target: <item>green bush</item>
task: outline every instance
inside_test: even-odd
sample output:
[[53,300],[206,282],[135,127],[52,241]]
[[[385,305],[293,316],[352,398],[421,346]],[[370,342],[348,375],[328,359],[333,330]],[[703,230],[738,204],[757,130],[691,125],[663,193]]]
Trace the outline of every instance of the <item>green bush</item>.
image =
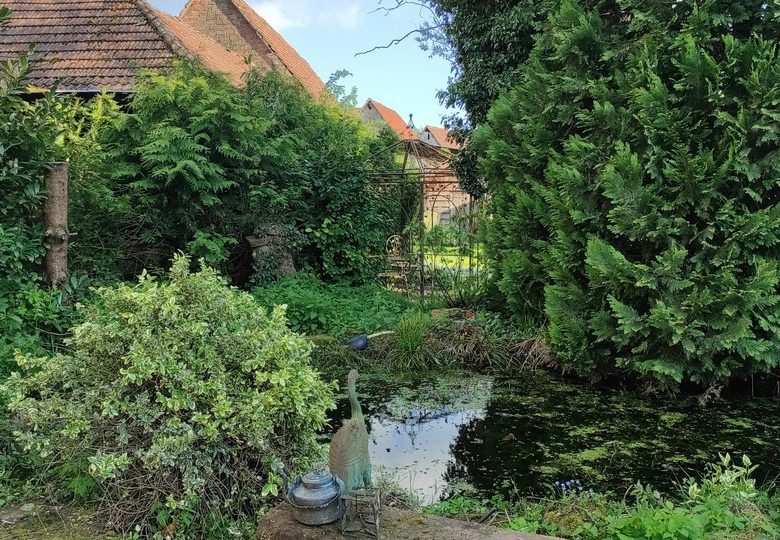
[[522,72],[522,83],[495,104],[486,126],[473,137],[483,154],[482,164],[493,196],[493,217],[489,244],[499,285],[514,313],[546,321],[549,342],[558,360],[580,372],[603,374],[625,369],[672,387],[687,379],[708,385],[736,374],[768,372],[780,365],[780,316],[777,289],[780,224],[777,194],[780,142],[777,95],[780,91],[780,58],[773,42],[780,26],[772,8],[761,2],[649,3],[598,3],[588,10],[575,0],[564,0],[548,19]]
[[163,265],[175,250],[182,250],[219,267],[241,285],[256,271],[255,282],[264,283],[277,277],[278,269],[264,260],[254,269],[247,237],[265,235],[271,226],[285,230],[287,238],[280,249],[286,249],[298,268],[307,268],[326,278],[365,281],[376,275],[381,262],[371,256],[383,250],[387,222],[368,176],[378,135],[367,130],[354,113],[334,104],[314,100],[303,88],[277,73],[250,73],[243,88],[238,89],[221,76],[195,65],[181,64],[168,74],[143,74],[126,111],[115,115],[98,130],[96,150],[105,153],[102,169],[110,179],[114,200],[103,198],[100,190],[89,191],[107,208],[115,207],[122,219],[113,227],[123,229],[125,274]]
[[332,406],[332,387],[322,382],[307,361],[312,345],[288,329],[281,308],[269,314],[247,294],[231,288],[207,266],[192,274],[188,257],[174,259],[169,282],[142,275],[137,284],[96,289],[96,300],[81,308],[85,322],[74,328],[68,353],[42,358],[27,355],[16,358],[21,370],[0,387],[20,425],[19,444],[66,482],[70,491],[79,496],[100,495],[105,522],[126,532],[138,526],[145,534],[175,530],[177,537],[222,537],[237,528],[240,520],[251,519],[267,493],[277,494],[279,479],[271,470],[280,460],[293,470],[310,466],[321,454],[314,433],[326,423],[325,411]]
[[326,284],[310,273],[299,273],[278,281],[268,286],[254,289],[252,293],[262,306],[270,308],[276,305],[287,305],[287,317],[293,330],[310,335],[327,334],[337,337],[344,337],[363,333],[368,334],[391,329],[404,314],[414,309],[417,303],[401,294],[389,291],[378,285],[349,286],[344,284]]

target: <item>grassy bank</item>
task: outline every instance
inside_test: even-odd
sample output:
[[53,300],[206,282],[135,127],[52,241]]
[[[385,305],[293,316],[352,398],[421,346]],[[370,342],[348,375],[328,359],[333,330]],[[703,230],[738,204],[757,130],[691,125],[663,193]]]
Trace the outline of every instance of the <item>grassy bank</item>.
[[726,454],[719,464],[712,464],[701,479],[690,479],[680,484],[676,493],[664,495],[650,487],[638,484],[630,488],[622,498],[596,493],[574,480],[550,486],[550,496],[546,498],[525,499],[509,502],[498,496],[488,499],[478,499],[458,495],[426,507],[424,512],[473,521],[488,522],[496,526],[513,530],[553,535],[575,540],[763,540],[780,538],[780,496],[774,486],[758,489],[750,474],[756,469],[745,456],[737,464]]

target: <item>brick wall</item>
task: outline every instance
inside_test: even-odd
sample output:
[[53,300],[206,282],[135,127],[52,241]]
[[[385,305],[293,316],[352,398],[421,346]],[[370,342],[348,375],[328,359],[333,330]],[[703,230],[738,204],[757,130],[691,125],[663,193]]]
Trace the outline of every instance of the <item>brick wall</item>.
[[223,45],[227,49],[243,55],[251,54],[257,64],[278,70],[287,71],[272,51],[230,1],[224,0],[193,0],[179,18],[202,33],[211,37]]

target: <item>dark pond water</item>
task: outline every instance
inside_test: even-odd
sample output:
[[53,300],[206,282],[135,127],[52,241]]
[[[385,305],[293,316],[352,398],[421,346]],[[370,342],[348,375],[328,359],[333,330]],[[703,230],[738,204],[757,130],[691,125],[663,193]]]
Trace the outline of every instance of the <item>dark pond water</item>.
[[[660,490],[668,490],[687,476],[703,473],[706,463],[718,460],[718,453],[747,454],[759,467],[756,476],[759,482],[774,480],[780,473],[780,400],[759,398],[734,400],[720,399],[703,407],[694,397],[671,399],[638,396],[634,393],[594,389],[565,382],[543,372],[528,372],[509,377],[486,377],[463,373],[450,378],[392,381],[363,377],[358,382],[358,389],[369,424],[371,460],[377,475],[389,477],[405,488],[415,490],[426,503],[438,499],[451,486],[468,486],[483,494],[501,493],[507,497],[547,493],[547,486],[558,480],[576,479],[598,491],[622,493],[635,482],[650,483]],[[335,430],[349,413],[349,403],[343,395],[331,417]]]

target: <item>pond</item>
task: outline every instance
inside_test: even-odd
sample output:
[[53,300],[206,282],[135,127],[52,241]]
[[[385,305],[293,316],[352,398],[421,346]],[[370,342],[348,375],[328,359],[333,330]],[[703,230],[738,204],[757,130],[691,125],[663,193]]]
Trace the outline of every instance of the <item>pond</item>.
[[[453,376],[392,381],[370,376],[358,380],[358,392],[369,423],[371,460],[376,474],[390,478],[404,488],[414,490],[425,504],[439,499],[451,487],[465,487],[480,495],[501,494],[508,498],[549,493],[552,482],[578,479],[586,489],[621,494],[637,480],[667,491],[688,476],[702,474],[707,463],[718,460],[718,453],[747,454],[759,467],[755,475],[760,484],[780,476],[780,400],[767,398],[718,399],[703,407],[695,397],[667,398],[594,388],[564,381],[541,370],[496,378],[461,372]],[[344,393],[330,419],[334,431],[349,414],[349,404]]]

